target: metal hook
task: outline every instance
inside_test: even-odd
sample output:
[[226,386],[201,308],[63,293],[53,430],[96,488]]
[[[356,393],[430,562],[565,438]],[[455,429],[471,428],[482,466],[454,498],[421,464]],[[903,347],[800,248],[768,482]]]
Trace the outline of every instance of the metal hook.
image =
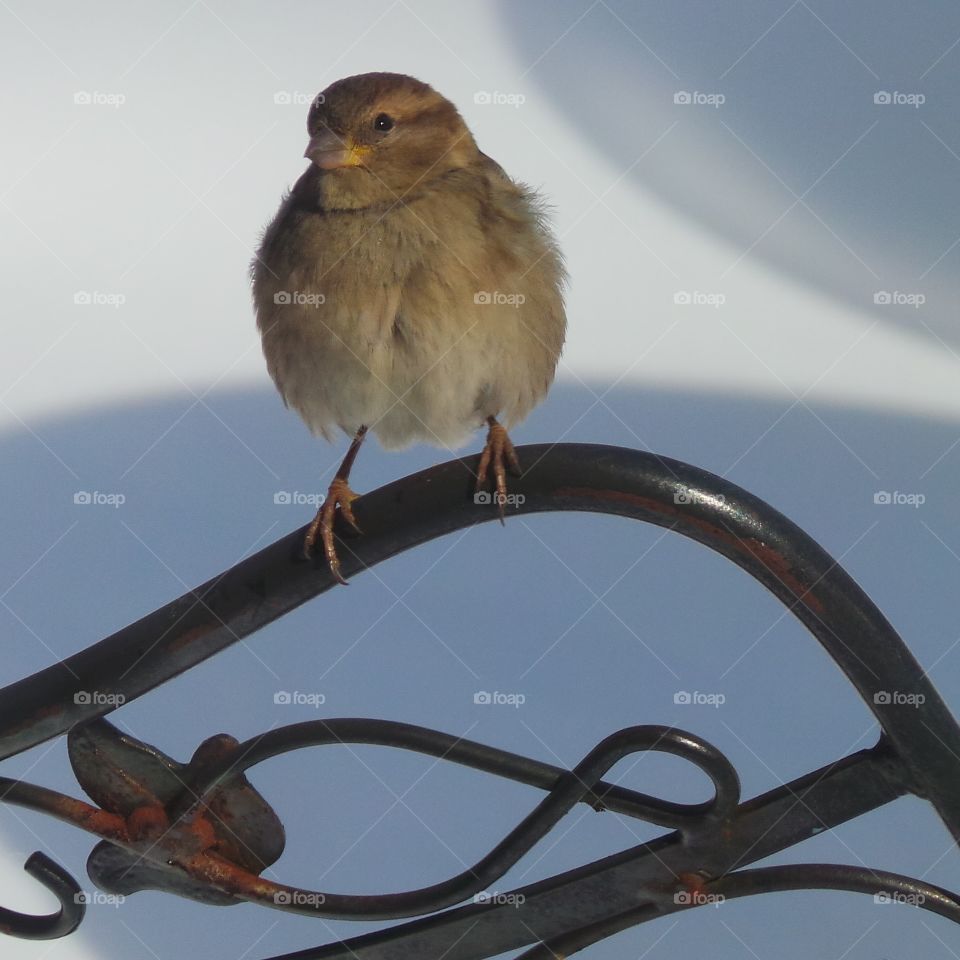
[[40,940],[61,938],[73,932],[79,925],[85,914],[85,898],[78,884],[66,870],[41,852],[36,851],[24,863],[24,870],[36,879],[55,895],[60,903],[60,908],[56,913],[37,916],[17,912],[0,907],[0,932],[23,939]]

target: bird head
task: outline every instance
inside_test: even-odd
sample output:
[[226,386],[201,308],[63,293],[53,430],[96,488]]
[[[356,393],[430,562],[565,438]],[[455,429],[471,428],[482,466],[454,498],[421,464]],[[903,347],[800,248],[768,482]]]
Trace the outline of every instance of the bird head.
[[340,79],[325,89],[315,100],[308,117],[309,144],[304,154],[321,173],[321,188],[326,206],[333,208],[361,208],[385,202],[400,201],[413,190],[450,171],[466,166],[480,154],[474,140],[455,106],[427,84],[403,74],[371,73]]

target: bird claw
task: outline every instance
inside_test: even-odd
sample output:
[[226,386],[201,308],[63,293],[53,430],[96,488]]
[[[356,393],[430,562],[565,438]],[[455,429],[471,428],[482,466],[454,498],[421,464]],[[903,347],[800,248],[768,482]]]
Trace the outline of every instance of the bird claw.
[[350,489],[346,480],[336,476],[331,483],[325,500],[308,528],[304,539],[303,552],[306,559],[310,559],[319,533],[323,549],[324,555],[332,577],[339,584],[348,585],[340,572],[340,562],[334,542],[334,523],[339,509],[339,514],[358,534],[362,533],[352,510],[352,502],[360,497]]
[[522,471],[514,448],[505,428],[494,419],[490,418],[487,439],[478,465],[475,491],[480,494],[486,486],[488,474],[492,465],[496,501],[498,506],[501,524],[505,523],[505,506],[507,498],[506,468],[519,477]]

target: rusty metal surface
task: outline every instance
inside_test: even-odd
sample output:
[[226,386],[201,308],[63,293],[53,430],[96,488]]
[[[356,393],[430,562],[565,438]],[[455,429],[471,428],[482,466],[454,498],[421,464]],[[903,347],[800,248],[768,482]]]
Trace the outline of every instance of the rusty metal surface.
[[[297,958],[480,958],[535,944],[527,960],[573,952],[624,927],[699,905],[713,895],[743,896],[773,889],[894,890],[920,898],[918,905],[960,921],[960,903],[951,892],[888,872],[830,864],[743,870],[744,866],[909,793],[930,801],[955,840],[960,839],[960,728],[910,652],[871,600],[824,550],[776,510],[733,484],[678,461],[620,448],[568,444],[520,448],[531,469],[514,483],[519,513],[571,510],[614,514],[667,527],[724,555],[769,589],[828,651],[884,728],[879,744],[743,803],[731,764],[703,739],[669,727],[632,727],[610,735],[571,771],[428,729],[380,720],[329,719],[277,729],[240,744],[225,733],[206,739],[187,764],[172,760],[158,748],[124,735],[101,717],[113,708],[108,698],[85,703],[74,694],[93,687],[132,700],[328,589],[333,581],[323,564],[300,561],[298,530],[189,593],[75,656],[0,690],[0,759],[70,731],[69,753],[77,778],[94,805],[29,784],[0,777],[0,799],[47,813],[101,838],[88,861],[91,878],[104,889],[127,893],[150,887],[220,905],[246,900],[309,915],[359,919],[421,917],[386,930],[300,952]],[[398,894],[359,896],[284,886],[259,876],[283,851],[283,826],[243,772],[279,752],[346,743],[372,743],[424,753],[528,784],[546,792],[539,806],[472,869],[434,886]],[[342,541],[342,571],[347,577],[429,539],[497,517],[471,498],[473,459],[443,464],[367,494],[354,505],[363,536]],[[517,891],[522,903],[461,903],[501,875],[578,803],[650,821],[675,832]],[[613,786],[600,779],[617,759],[637,750],[667,750],[696,765],[712,778],[717,795],[709,803],[684,806]],[[47,918],[0,912],[3,931],[20,936],[59,936],[76,926],[83,914],[67,904],[70,877],[54,864],[31,858],[29,871],[58,895],[63,909]],[[918,709],[903,711],[872,694],[888,688],[917,694]]]
[[285,837],[282,824],[272,809],[241,773],[230,777],[185,816],[171,818],[169,810],[199,769],[233,756],[236,740],[224,735],[209,738],[200,745],[189,764],[177,763],[156,748],[121,732],[104,719],[74,729],[68,738],[69,755],[76,778],[89,797],[103,809],[123,818],[127,827],[124,847],[105,839],[92,850],[87,865],[88,875],[101,890],[126,895],[145,889],[162,890],[211,904],[227,905],[239,902],[233,897],[209,886],[206,880],[194,878],[179,865],[207,852],[224,858],[242,871],[257,874],[275,862],[283,852]]

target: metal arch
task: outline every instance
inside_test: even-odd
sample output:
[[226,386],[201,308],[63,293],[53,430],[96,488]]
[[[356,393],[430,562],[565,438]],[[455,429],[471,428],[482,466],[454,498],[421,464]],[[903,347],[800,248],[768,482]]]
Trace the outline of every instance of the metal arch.
[[[523,462],[533,466],[510,489],[525,497],[516,514],[566,510],[615,514],[665,526],[706,545],[732,560],[776,595],[817,638],[854,684],[935,806],[956,841],[960,842],[960,793],[953,789],[960,773],[960,729],[915,659],[880,611],[828,553],[782,514],[741,488],[717,476],[684,463],[640,451],[600,445],[562,444],[519,447]],[[93,689],[108,690],[132,700],[334,586],[321,560],[309,564],[298,559],[303,530],[298,530],[197,588],[93,646],[0,691],[0,759],[11,756],[114,709],[110,704],[74,702],[74,696]],[[343,541],[342,571],[346,577],[430,539],[495,518],[495,511],[473,502],[471,480],[476,458],[450,461],[365,494],[354,506],[364,536]],[[924,710],[898,711],[895,705],[874,702],[874,693],[892,688],[925,695]]]
[[[577,785],[568,772],[476,744],[493,773],[523,768],[547,794],[540,806],[562,816],[564,788],[588,802],[604,795],[629,815],[631,803],[647,804],[646,818],[680,831],[523,889],[523,906],[477,902],[371,934],[291,955],[283,960],[345,957],[393,960],[444,955],[451,960],[471,960],[541,941],[526,957],[533,960],[554,947],[568,953],[632,924],[700,904],[695,896],[739,896],[770,890],[815,887],[892,893],[923,898],[916,904],[960,921],[960,903],[954,894],[896,875],[832,864],[745,870],[745,865],[910,792],[930,801],[957,842],[960,838],[960,728],[906,646],[869,598],[818,544],[769,505],[729,482],[689,465],[642,452],[597,445],[526,446],[518,451],[529,470],[511,485],[518,514],[563,510],[611,513],[668,527],[723,554],[768,588],[797,616],[842,668],[885,731],[878,744],[738,806],[718,821],[704,810],[699,828],[684,831],[683,817],[670,824],[663,801],[622,797],[593,780]],[[86,650],[0,691],[0,760],[111,712],[113,704],[79,696],[90,690],[113,692],[117,703],[131,700],[241,639],[334,585],[324,565],[298,559],[303,530],[291,534],[198,588]],[[341,541],[342,573],[347,576],[430,539],[498,516],[489,506],[472,502],[474,458],[449,462],[367,493],[354,506],[364,536]],[[235,741],[221,736],[212,762],[187,767],[192,791],[154,804],[156,816],[174,832],[188,823],[212,831],[202,814],[220,789],[236,788]],[[122,813],[83,806],[86,830],[106,819],[111,845],[137,850],[137,833]],[[254,756],[316,742],[317,730],[275,731],[242,745]],[[2,779],[0,795],[21,804],[44,789]],[[919,708],[905,712],[879,694],[890,689],[917,695]],[[411,750],[425,735],[408,730],[395,745]],[[58,810],[76,813],[81,802],[61,797]],[[229,885],[212,872],[205,880],[222,893]],[[378,724],[386,721],[328,721],[321,724]],[[707,745],[689,734],[690,748]]]

